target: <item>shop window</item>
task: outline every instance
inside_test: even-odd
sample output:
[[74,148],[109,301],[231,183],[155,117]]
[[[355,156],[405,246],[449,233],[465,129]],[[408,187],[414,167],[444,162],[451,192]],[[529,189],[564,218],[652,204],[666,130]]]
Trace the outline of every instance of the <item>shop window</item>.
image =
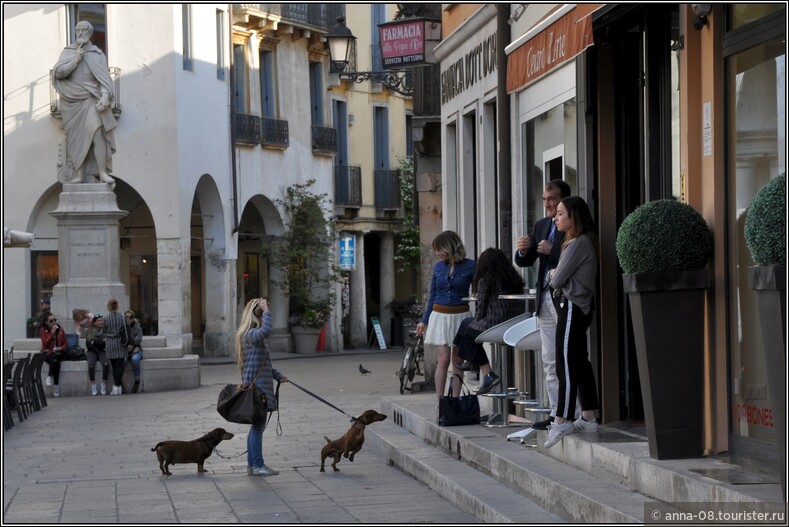
[[[59,279],[58,255],[58,251],[31,251],[31,296],[29,310],[29,318],[40,316],[41,310],[40,300],[46,298],[51,298],[54,286],[58,283]],[[31,338],[36,336],[34,325],[28,324],[27,336]]]
[[130,306],[140,323],[144,335],[158,335],[158,271],[157,256],[153,254],[134,254],[129,257],[129,281],[128,286]]
[[243,289],[244,305],[251,300],[256,298],[267,297],[268,293],[267,260],[263,258],[257,253],[244,253],[243,258]]
[[[576,103],[573,97],[522,124],[522,144],[524,203],[525,232],[531,233],[536,222],[545,216],[542,198],[543,189],[548,182],[555,179],[565,180],[570,186],[573,194],[580,193],[577,171]],[[527,273],[526,282],[531,284],[536,282],[536,268],[526,268]]]
[[[748,288],[747,269],[753,265],[743,235],[745,215],[757,192],[771,179],[786,171],[786,91],[785,32],[783,37],[769,40],[732,54],[726,60],[728,167],[727,196],[728,238],[730,357],[731,430],[734,436],[774,442],[773,404],[768,395],[766,369],[774,365],[764,364],[755,293]],[[735,27],[748,23],[756,13],[744,6],[732,6],[730,22]],[[755,27],[751,38],[758,38],[765,33]]]

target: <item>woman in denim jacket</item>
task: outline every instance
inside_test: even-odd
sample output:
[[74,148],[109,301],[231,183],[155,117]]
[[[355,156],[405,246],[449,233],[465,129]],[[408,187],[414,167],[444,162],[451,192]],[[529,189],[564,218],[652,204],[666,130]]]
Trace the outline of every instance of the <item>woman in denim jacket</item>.
[[[467,258],[465,248],[459,237],[455,232],[447,230],[438,235],[433,241],[432,246],[436,256],[439,260],[435,265],[432,275],[429,298],[422,321],[417,327],[417,334],[425,336],[424,343],[437,346],[438,360],[435,375],[435,386],[437,397],[443,395],[449,366],[451,358],[453,369],[453,374],[461,376],[463,372],[456,367],[457,357],[457,348],[453,342],[462,321],[470,315],[468,301],[463,299],[468,297],[471,283],[475,270],[475,261]],[[454,396],[459,395],[460,388],[459,382],[452,387]]]

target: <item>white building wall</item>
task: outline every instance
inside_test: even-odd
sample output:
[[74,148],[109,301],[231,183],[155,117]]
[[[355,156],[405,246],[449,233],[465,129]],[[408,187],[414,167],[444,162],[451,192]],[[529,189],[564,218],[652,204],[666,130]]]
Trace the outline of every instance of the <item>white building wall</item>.
[[[477,11],[468,21],[443,40],[435,51],[441,62],[442,76],[454,64],[462,63],[463,77],[463,89],[441,105],[442,136],[445,147],[442,156],[442,188],[443,228],[457,231],[473,259],[479,254],[471,254],[476,246],[477,252],[496,245],[496,224],[498,204],[495,198],[496,180],[495,170],[497,147],[490,148],[495,130],[495,115],[485,109],[486,103],[496,102],[497,69],[482,72],[484,60],[481,52],[477,57],[476,68],[471,68],[466,58],[489,37],[496,37],[496,6],[486,6]],[[476,196],[477,218],[473,217],[473,188],[470,176],[476,171]],[[447,126],[454,126],[453,137],[447,137]],[[495,61],[495,47],[489,60]],[[456,148],[449,148],[456,140]]]
[[[123,107],[115,137],[117,151],[113,158],[113,175],[129,184],[150,209],[156,231],[158,248],[153,249],[159,256],[159,333],[171,335],[176,342],[189,331],[190,243],[191,209],[199,177],[210,174],[220,195],[218,216],[224,219],[218,242],[225,258],[235,258],[235,243],[224,243],[232,228],[232,190],[230,172],[229,94],[227,81],[216,80],[215,9],[227,9],[226,5],[193,5],[195,72],[183,71],[181,55],[181,5],[137,5],[113,4],[106,6],[108,65],[121,68],[119,101]],[[50,89],[49,73],[67,42],[67,18],[65,5],[4,5],[4,94],[18,94],[4,103],[4,222],[22,230],[35,230],[38,238],[32,250],[57,250],[56,221],[47,213],[57,207],[59,190],[56,173],[59,143],[65,139],[58,120],[49,115]],[[25,320],[30,314],[30,250],[4,251],[4,347],[25,335]],[[121,277],[128,276],[128,265],[122,254]],[[35,41],[30,40],[31,31],[37,35]]]

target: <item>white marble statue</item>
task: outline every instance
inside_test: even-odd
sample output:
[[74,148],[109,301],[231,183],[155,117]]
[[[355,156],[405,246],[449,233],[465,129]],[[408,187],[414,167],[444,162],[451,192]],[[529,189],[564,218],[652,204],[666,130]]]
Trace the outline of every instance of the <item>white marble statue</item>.
[[66,137],[66,149],[61,154],[58,178],[61,182],[84,183],[88,175],[96,177],[99,181],[115,185],[114,179],[110,176],[112,155],[115,151],[114,132],[117,122],[111,110],[110,102],[114,95],[114,86],[108,70],[107,60],[103,52],[89,41],[94,31],[92,25],[85,20],[76,24],[76,42],[64,48],[53,70],[53,84],[60,97],[62,124]]

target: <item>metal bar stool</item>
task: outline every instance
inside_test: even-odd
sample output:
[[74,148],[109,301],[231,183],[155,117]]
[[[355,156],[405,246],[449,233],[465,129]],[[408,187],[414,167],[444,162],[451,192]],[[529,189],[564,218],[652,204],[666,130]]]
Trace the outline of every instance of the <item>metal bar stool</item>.
[[483,394],[482,396],[494,398],[494,413],[483,426],[488,427],[497,427],[520,426],[519,424],[509,424],[509,412],[506,401],[528,395],[515,389],[511,390],[504,387],[508,380],[508,372],[502,347],[505,343],[503,337],[506,331],[515,325],[530,317],[531,313],[527,312],[512,318],[485,331],[476,338],[475,343],[490,343],[493,347],[493,359],[496,364],[501,384],[501,392]]
[[[504,342],[517,350],[531,350],[535,352],[535,398],[530,400],[516,401],[515,404],[519,404],[525,407],[525,412],[532,414],[532,422],[550,413],[552,409],[545,404],[544,382],[541,355],[541,337],[537,317],[532,317],[512,327],[504,335]],[[520,439],[521,443],[537,432],[534,428],[529,427],[520,431],[509,434],[506,440]]]

